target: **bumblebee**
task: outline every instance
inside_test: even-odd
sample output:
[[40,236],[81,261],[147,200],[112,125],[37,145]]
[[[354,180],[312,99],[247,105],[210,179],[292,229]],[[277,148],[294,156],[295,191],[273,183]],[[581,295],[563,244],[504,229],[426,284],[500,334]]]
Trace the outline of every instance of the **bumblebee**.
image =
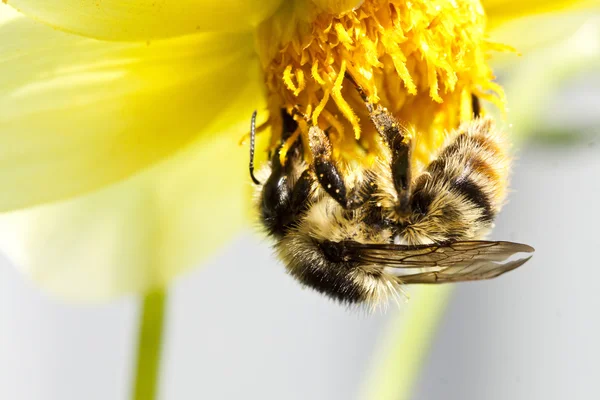
[[[527,245],[503,241],[479,241],[489,232],[505,198],[510,162],[502,135],[495,129],[491,119],[478,117],[478,102],[474,97],[475,119],[450,132],[431,163],[420,170],[413,166],[411,155],[415,140],[384,107],[370,103],[364,93],[357,87],[381,140],[381,147],[372,166],[342,165],[332,156],[332,146],[326,132],[315,125],[309,127],[307,145],[298,140],[287,151],[287,160],[283,165],[278,153],[282,145],[298,127],[296,120],[301,113],[282,110],[283,126],[282,143],[270,157],[270,162],[260,172],[261,180],[254,176],[254,155],[256,124],[256,112],[252,115],[250,142],[250,175],[256,186],[256,205],[260,222],[267,234],[274,239],[274,249],[289,273],[301,283],[343,303],[376,305],[399,293],[402,284],[458,282],[493,278],[520,266],[530,259],[535,249]],[[307,164],[304,156],[304,146],[308,146],[313,160]]]

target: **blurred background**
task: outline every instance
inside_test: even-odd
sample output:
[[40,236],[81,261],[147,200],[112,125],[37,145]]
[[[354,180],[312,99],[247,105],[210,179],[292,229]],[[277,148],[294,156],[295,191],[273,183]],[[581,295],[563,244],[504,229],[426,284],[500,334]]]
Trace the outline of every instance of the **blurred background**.
[[[600,350],[600,264],[598,232],[600,228],[600,76],[597,61],[577,73],[567,74],[553,91],[536,97],[531,90],[513,83],[520,71],[507,71],[505,75],[513,119],[521,118],[515,104],[526,102],[537,109],[536,118],[525,123],[527,137],[516,145],[518,152],[510,199],[499,219],[492,238],[530,243],[537,250],[533,259],[523,267],[496,280],[456,285],[414,389],[413,399],[600,399]],[[267,243],[247,231],[201,267],[179,278],[170,289],[160,391],[160,399],[357,399],[379,361],[374,355],[385,353],[392,323],[401,318],[405,308],[391,307],[387,313],[366,314],[347,310],[308,290],[301,290],[273,257]],[[132,297],[97,306],[67,304],[46,295],[19,274],[5,259],[0,259],[0,399],[29,400],[85,400],[129,399],[140,301]]]

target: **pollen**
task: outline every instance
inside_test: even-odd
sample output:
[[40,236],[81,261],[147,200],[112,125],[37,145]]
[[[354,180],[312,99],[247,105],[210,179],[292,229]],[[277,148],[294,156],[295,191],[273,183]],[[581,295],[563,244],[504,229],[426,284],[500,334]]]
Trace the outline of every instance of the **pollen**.
[[280,110],[285,109],[291,114],[295,110],[306,118],[298,126],[298,132],[287,132],[282,151],[284,160],[287,149],[296,139],[307,140],[310,123],[327,131],[333,147],[334,156],[347,159],[372,160],[368,155],[377,149],[378,134],[370,120],[366,107],[355,86],[360,86],[372,103],[381,105],[390,111],[415,139],[414,156],[418,162],[429,163],[434,150],[443,144],[446,133],[473,118],[472,96],[494,103],[502,109],[504,102],[503,89],[494,82],[494,76],[487,62],[491,51],[502,47],[487,41],[485,35],[486,18],[479,0],[372,0],[356,1],[357,6],[340,15],[321,8],[310,0],[291,0],[285,2],[274,16],[262,23],[257,32],[257,43],[268,94],[272,148],[279,144],[283,133]]

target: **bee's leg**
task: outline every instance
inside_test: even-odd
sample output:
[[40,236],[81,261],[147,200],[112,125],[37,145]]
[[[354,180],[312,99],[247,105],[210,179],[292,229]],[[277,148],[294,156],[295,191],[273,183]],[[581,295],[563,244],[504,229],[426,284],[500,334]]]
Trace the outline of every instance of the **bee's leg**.
[[393,179],[393,183],[399,198],[398,210],[401,214],[409,212],[410,200],[412,193],[412,177],[410,160],[412,151],[410,142],[406,140],[402,126],[388,111],[388,110],[380,105],[375,105],[369,101],[366,95],[360,86],[355,84],[357,90],[363,99],[372,121],[380,135],[391,152],[391,160],[390,167]]
[[313,194],[315,186],[315,179],[313,174],[310,169],[305,169],[293,186],[290,205],[291,213],[295,218],[308,209],[309,201]]
[[269,233],[275,236],[282,236],[296,220],[301,213],[305,211],[307,201],[312,192],[314,179],[307,168],[296,181],[298,164],[303,156],[301,143],[294,143],[288,151],[288,159],[285,165],[281,165],[280,154],[281,146],[297,128],[296,122],[287,113],[283,112],[283,131],[281,144],[272,155],[270,164],[271,170],[270,175],[262,187],[260,206],[260,216],[263,223]]
[[316,126],[309,127],[309,144],[314,160],[312,166],[317,180],[325,191],[345,209],[354,209],[361,206],[369,197],[372,192],[373,181],[369,174],[365,180],[359,185],[348,192],[342,175],[335,161],[332,156],[332,149],[331,144],[327,136],[323,130]]

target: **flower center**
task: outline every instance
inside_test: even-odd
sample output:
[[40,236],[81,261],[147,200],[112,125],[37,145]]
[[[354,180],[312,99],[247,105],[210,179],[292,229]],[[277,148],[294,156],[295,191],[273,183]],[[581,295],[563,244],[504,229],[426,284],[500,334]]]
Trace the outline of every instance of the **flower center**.
[[[357,1],[357,8],[339,15],[333,14],[308,0],[287,1],[276,14],[258,28],[257,41],[267,87],[273,148],[280,142],[282,134],[281,108],[290,112],[297,107],[311,123],[327,130],[337,157],[352,159],[363,157],[376,149],[377,134],[362,100],[349,77],[362,87],[371,102],[383,104],[418,140],[414,153],[415,161],[426,164],[430,161],[433,150],[441,145],[447,131],[473,118],[472,95],[503,106],[503,94],[487,64],[488,52],[498,46],[485,41],[485,16],[479,0],[373,0]],[[284,159],[286,148],[299,137],[307,138],[308,123],[299,120],[299,129],[288,140],[281,153]]]

